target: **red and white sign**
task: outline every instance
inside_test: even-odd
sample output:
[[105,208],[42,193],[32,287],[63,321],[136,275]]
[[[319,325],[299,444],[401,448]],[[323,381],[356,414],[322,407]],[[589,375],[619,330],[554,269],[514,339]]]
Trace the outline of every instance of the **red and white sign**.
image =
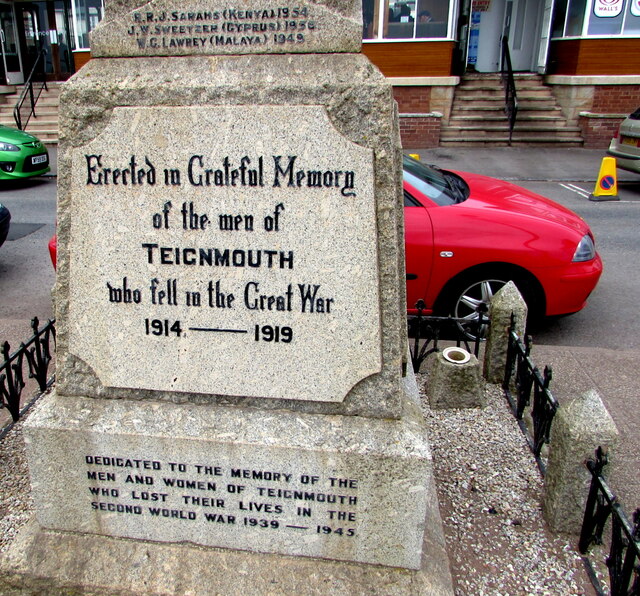
[[640,16],[640,0],[631,0],[631,2],[630,11],[633,16]]
[[472,12],[489,12],[491,5],[491,0],[474,0],[473,5]]
[[[624,5],[624,0],[595,0],[594,7],[594,14],[598,17],[617,17],[621,12]],[[637,4],[636,0],[633,4]]]

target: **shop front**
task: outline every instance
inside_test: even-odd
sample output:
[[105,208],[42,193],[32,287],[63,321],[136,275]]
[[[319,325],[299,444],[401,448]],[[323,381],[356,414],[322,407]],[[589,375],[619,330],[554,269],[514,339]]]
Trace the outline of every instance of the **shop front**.
[[44,54],[42,64],[47,80],[62,81],[67,79],[84,63],[83,56],[89,52],[88,32],[96,26],[103,14],[102,0],[37,0],[26,2],[0,2],[0,48],[2,55],[0,62],[0,84],[11,85],[21,85],[27,78],[40,54]]

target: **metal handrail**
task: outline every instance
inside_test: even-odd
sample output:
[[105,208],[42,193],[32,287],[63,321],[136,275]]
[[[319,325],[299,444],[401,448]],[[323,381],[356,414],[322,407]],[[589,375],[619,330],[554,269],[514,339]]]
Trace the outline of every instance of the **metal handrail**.
[[490,325],[490,320],[487,314],[487,307],[481,304],[477,310],[478,318],[470,319],[449,317],[429,316],[423,314],[426,307],[424,302],[421,298],[416,304],[417,316],[409,316],[409,334],[414,336],[414,346],[410,351],[411,359],[414,372],[418,373],[423,362],[429,355],[440,351],[439,341],[445,339],[455,341],[457,347],[463,346],[467,351],[478,357],[481,344],[484,340],[487,329]]
[[518,100],[508,44],[508,38],[505,34],[502,39],[501,74],[502,83],[505,90],[505,112],[508,120],[509,128],[509,145],[511,145],[513,131],[517,117],[518,107]]
[[[23,130],[25,129],[32,115],[36,118],[35,110],[35,106],[40,96],[43,89],[48,90],[46,82],[44,63],[44,57],[47,53],[47,49],[43,46],[39,51],[30,73],[13,111],[14,120],[18,129]],[[21,115],[22,107],[28,95],[29,101],[30,109],[24,123]],[[39,86],[34,91],[34,79],[38,74],[42,74],[42,81],[39,82]],[[42,67],[41,72],[37,72],[37,67],[42,61]]]

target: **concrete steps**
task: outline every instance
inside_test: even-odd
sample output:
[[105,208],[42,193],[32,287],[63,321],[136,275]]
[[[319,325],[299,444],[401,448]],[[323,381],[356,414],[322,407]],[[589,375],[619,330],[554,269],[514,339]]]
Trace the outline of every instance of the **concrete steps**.
[[[47,90],[43,89],[35,108],[35,116],[31,116],[26,127],[26,132],[34,135],[46,144],[58,144],[58,118],[60,87],[60,82],[47,82]],[[19,85],[13,93],[7,93],[0,95],[0,123],[7,126],[16,127],[13,112],[15,105],[19,98],[22,89]]]
[[[499,74],[493,73],[465,75],[456,91],[448,124],[441,126],[440,146],[504,146],[509,144],[509,129],[504,107],[504,91]],[[518,99],[518,114],[512,137],[512,145],[523,145],[579,147],[583,145],[580,128],[568,126],[550,89],[544,85],[540,75],[518,73],[514,75]]]

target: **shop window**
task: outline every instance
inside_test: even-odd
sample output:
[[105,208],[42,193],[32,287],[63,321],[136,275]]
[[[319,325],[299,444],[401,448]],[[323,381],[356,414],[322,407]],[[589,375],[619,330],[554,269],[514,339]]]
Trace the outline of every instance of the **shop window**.
[[624,15],[623,6],[623,0],[618,0],[618,2],[612,2],[609,0],[594,0],[593,6],[589,16],[588,35],[616,35],[621,32]]
[[74,0],[73,7],[75,42],[77,49],[89,49],[89,32],[94,29],[102,18],[104,9],[102,0]]
[[443,2],[439,0],[363,0],[363,39],[378,39],[399,40],[435,38],[447,38],[451,7],[448,2]]
[[567,0],[558,0],[555,5],[552,20],[551,33],[551,37],[562,37],[564,32],[567,9]]
[[583,24],[586,6],[586,0],[570,0],[567,13],[565,36],[578,36],[582,35]]
[[557,0],[555,4],[552,19],[552,38],[592,36],[603,36],[612,37],[625,35],[636,36],[640,33],[640,2],[636,0]]
[[623,32],[629,34],[633,34],[638,35],[640,32],[640,5],[636,2],[629,2],[626,10],[627,10],[624,23]]

